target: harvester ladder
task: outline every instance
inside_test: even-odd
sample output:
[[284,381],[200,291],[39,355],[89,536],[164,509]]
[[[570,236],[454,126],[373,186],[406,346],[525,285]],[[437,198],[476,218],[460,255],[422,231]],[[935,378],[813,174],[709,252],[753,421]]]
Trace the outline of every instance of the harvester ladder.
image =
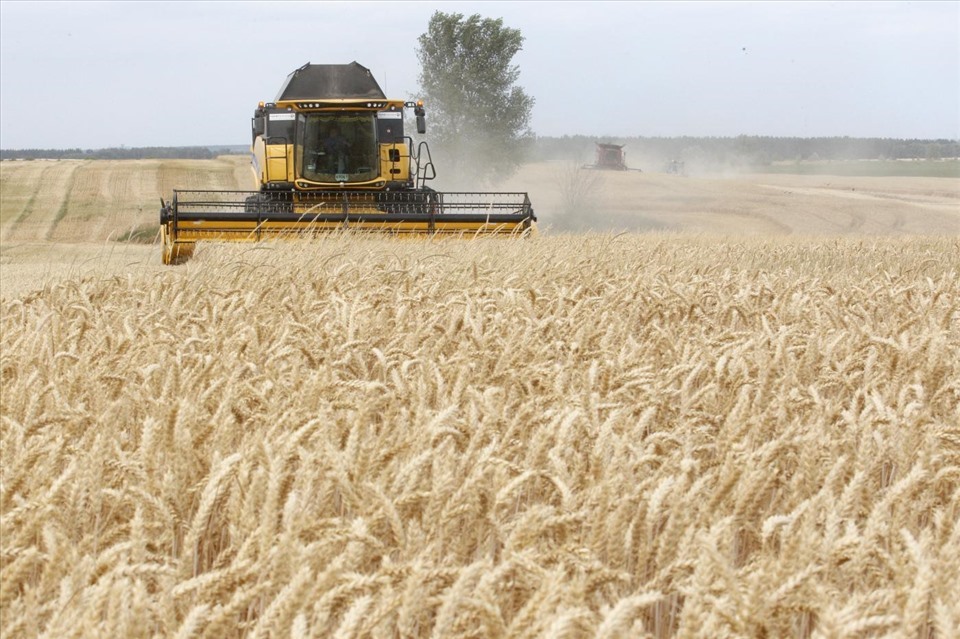
[[[420,141],[417,147],[416,155],[413,155],[415,162],[416,189],[422,189],[426,181],[435,179],[436,173],[429,147],[426,141]],[[421,164],[421,160],[425,156],[426,160],[425,164]]]

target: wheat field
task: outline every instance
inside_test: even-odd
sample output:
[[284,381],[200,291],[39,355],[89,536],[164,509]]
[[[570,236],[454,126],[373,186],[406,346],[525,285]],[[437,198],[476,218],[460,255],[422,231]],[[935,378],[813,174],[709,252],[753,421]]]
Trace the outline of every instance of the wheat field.
[[819,237],[588,233],[541,236],[526,240],[402,241],[345,236],[298,243],[204,247],[183,267],[115,268],[48,281],[2,300],[2,438],[0,630],[6,637],[957,637],[960,611],[960,240],[955,236]]
[[160,198],[170,198],[173,189],[251,189],[253,176],[248,160],[241,156],[224,156],[213,160],[99,160],[7,161],[0,163],[0,239],[8,246],[26,242],[74,243],[83,242],[99,242],[145,231],[149,241],[159,225]]

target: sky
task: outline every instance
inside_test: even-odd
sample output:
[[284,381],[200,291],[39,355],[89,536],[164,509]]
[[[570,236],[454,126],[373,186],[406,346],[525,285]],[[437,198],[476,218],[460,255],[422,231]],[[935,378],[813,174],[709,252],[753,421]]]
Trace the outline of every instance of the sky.
[[0,0],[0,149],[83,148],[249,144],[250,119],[258,102],[273,100],[288,74],[305,63],[340,64],[355,61],[370,69],[389,98],[418,98],[419,80],[418,41],[435,11],[503,19],[504,26],[519,29],[525,40],[514,61],[521,72],[517,84],[535,99],[530,126],[538,136],[652,137],[705,136],[854,137],[960,139],[960,1],[909,2],[813,1],[720,2],[560,2],[378,2],[373,0],[345,2],[185,2],[59,2]]

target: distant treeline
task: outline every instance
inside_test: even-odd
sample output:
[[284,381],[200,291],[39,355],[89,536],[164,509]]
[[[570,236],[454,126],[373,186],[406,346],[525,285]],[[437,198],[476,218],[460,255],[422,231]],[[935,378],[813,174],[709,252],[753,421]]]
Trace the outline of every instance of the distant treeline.
[[[629,157],[759,166],[786,161],[937,159],[960,157],[960,140],[946,140],[832,137],[808,138],[753,136],[719,137],[622,137],[573,135],[558,137],[538,137],[534,139],[529,156],[530,162],[569,159],[587,159],[593,156],[596,143],[624,144]],[[200,146],[188,147],[143,147],[94,149],[0,149],[0,159],[208,159],[227,154],[244,154],[250,147],[242,145],[224,145],[217,147]]]
[[11,159],[105,159],[109,160],[126,159],[211,159],[220,155],[236,153],[239,147],[224,146],[222,147],[133,147],[129,148],[83,149],[76,148],[66,149],[0,149],[0,159],[6,160]]
[[593,156],[596,142],[625,145],[628,156],[722,164],[748,164],[756,166],[769,165],[774,162],[793,161],[931,159],[960,158],[960,140],[938,140],[834,137],[807,138],[752,136],[743,135],[735,137],[594,137],[577,135],[558,137],[539,137],[534,141],[531,160],[540,161],[569,158],[582,159]]

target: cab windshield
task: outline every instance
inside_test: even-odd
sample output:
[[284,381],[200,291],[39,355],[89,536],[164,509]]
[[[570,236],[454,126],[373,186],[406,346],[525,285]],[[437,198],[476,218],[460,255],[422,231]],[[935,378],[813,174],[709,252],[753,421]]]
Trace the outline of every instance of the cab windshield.
[[378,178],[376,131],[376,121],[373,113],[354,114],[307,114],[299,133],[303,150],[301,173],[305,179],[320,182],[363,182]]

